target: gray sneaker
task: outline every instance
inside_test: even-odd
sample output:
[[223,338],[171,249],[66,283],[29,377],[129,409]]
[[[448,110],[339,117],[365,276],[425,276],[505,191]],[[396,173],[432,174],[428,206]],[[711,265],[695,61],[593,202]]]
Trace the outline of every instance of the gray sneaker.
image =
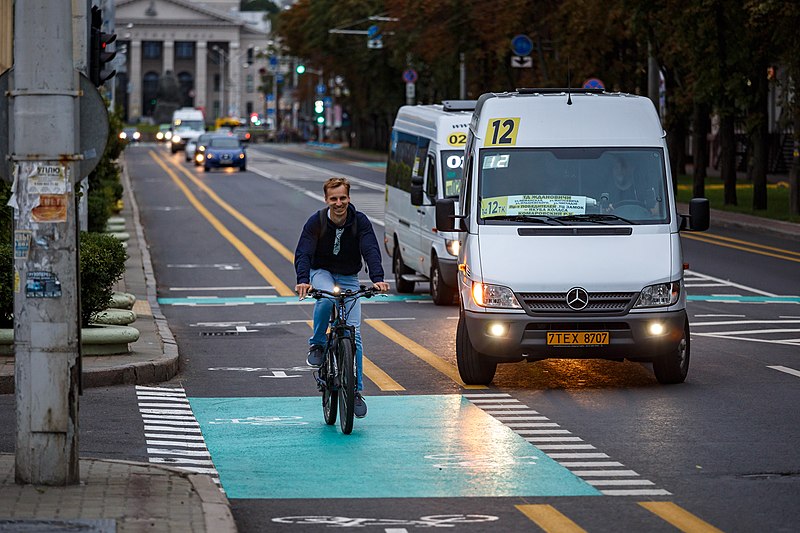
[[307,357],[307,365],[311,367],[320,368],[323,362],[323,348],[318,345],[312,345],[309,350]]
[[356,392],[354,406],[354,415],[358,418],[364,418],[367,414],[367,406],[361,392]]

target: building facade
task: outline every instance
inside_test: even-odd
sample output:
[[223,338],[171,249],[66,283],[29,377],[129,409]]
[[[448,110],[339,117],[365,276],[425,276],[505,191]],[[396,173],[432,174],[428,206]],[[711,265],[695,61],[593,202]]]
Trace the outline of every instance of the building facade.
[[116,104],[122,107],[127,122],[152,121],[158,104],[158,89],[164,77],[174,76],[179,89],[181,105],[204,109],[207,123],[223,116],[246,117],[252,113],[265,114],[265,93],[259,90],[262,74],[268,67],[267,50],[269,37],[269,26],[262,16],[238,12],[239,0],[204,2],[184,0],[116,0],[115,5],[114,31],[117,35],[116,77],[107,83],[113,84]]

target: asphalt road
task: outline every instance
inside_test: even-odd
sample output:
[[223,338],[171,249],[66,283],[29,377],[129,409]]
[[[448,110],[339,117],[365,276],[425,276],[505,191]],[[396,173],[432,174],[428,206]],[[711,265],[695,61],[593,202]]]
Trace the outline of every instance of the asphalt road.
[[[549,361],[500,366],[492,387],[465,389],[455,370],[454,345],[457,307],[434,307],[420,283],[413,299],[392,298],[364,304],[365,392],[370,412],[347,437],[322,422],[319,396],[304,360],[312,307],[290,296],[295,279],[291,258],[303,221],[322,205],[322,181],[333,174],[353,177],[352,202],[371,217],[380,240],[382,236],[383,170],[379,162],[361,161],[341,154],[290,146],[252,146],[247,172],[202,172],[159,146],[144,144],[127,149],[126,160],[158,281],[159,303],[178,342],[184,370],[174,381],[155,387],[90,388],[81,399],[81,454],[164,462],[207,471],[219,479],[229,498],[240,531],[322,531],[334,526],[395,533],[443,527],[450,531],[570,531],[573,525],[589,531],[729,531],[794,531],[800,518],[800,455],[795,451],[800,433],[800,378],[799,243],[751,231],[716,228],[699,236],[684,235],[693,357],[686,384],[661,387],[647,365],[598,361]],[[13,425],[13,396],[1,396],[0,425]],[[13,451],[13,431],[0,433],[0,451]],[[185,444],[201,431],[201,444]],[[384,257],[384,267],[390,279],[390,260]]]

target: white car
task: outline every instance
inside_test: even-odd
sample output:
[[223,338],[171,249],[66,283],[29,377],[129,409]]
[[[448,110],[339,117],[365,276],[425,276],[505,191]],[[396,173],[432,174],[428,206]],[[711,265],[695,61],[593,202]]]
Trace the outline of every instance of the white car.
[[192,162],[195,156],[197,145],[197,140],[191,139],[187,141],[185,148],[185,162]]

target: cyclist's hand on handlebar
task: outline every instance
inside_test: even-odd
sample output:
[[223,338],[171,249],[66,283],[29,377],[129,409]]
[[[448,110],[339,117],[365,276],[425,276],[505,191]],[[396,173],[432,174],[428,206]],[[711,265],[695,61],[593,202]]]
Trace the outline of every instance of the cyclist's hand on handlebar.
[[307,283],[301,283],[296,285],[295,290],[298,295],[300,300],[304,299],[308,296],[308,292],[312,289],[312,285]]
[[386,282],[381,281],[383,282],[375,282],[373,286],[373,287],[381,292],[387,292],[389,289],[389,284]]

